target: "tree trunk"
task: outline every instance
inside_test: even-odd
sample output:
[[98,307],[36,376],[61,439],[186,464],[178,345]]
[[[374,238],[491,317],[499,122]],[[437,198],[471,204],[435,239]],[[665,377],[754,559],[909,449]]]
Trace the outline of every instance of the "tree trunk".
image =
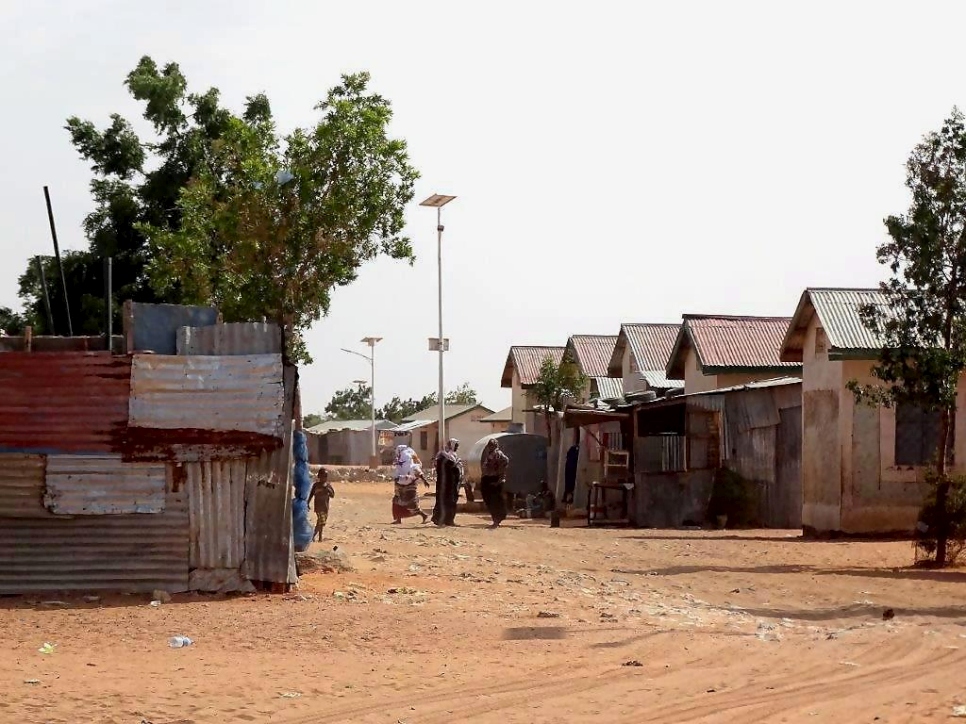
[[941,567],[946,566],[949,526],[947,504],[949,489],[949,482],[946,467],[947,459],[948,439],[951,426],[951,409],[946,407],[941,410],[940,425],[940,438],[938,447],[936,505],[936,566]]

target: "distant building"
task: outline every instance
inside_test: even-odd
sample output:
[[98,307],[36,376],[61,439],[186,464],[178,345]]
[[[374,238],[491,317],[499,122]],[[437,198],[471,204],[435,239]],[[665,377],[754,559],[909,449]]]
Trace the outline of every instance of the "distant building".
[[[365,420],[327,420],[306,430],[309,455],[309,462],[313,464],[346,465],[369,465],[372,448],[371,430],[373,426],[371,420]],[[382,459],[386,450],[392,447],[394,440],[392,431],[396,426],[392,421],[377,419],[375,425],[377,432],[377,455]]]
[[512,423],[512,406],[501,410],[483,418],[481,422],[488,423],[491,427],[491,433],[500,433],[507,432]]
[[587,383],[579,401],[584,401],[597,397],[601,399],[619,399],[622,394],[621,380],[610,376],[608,369],[617,339],[616,335],[572,335],[567,341],[563,358],[575,364],[587,379]]
[[541,346],[512,346],[508,353],[501,380],[501,387],[511,389],[511,422],[523,426],[524,431],[532,432],[536,429],[534,408],[538,403],[531,393],[532,388],[539,378],[540,370],[545,360],[549,358],[557,365],[562,361],[565,347]]
[[[408,443],[426,464],[438,453],[438,429],[439,409],[438,405],[434,405],[403,419],[402,423],[391,431],[396,439]],[[493,410],[481,404],[459,405],[445,405],[446,437],[460,440],[461,450],[468,450],[475,442],[492,432],[491,424],[483,420],[493,414]]]
[[659,396],[664,396],[668,390],[684,388],[683,380],[668,380],[666,369],[676,340],[681,328],[681,324],[651,323],[628,323],[621,326],[608,367],[608,376],[620,378],[624,395],[652,391]]

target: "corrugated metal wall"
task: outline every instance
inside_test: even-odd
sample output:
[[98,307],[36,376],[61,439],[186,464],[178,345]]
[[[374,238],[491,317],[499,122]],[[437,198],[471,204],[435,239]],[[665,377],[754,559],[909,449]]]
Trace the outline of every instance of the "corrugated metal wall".
[[56,455],[47,458],[44,504],[54,513],[64,515],[156,514],[164,511],[166,475],[165,466],[161,464],[124,463],[119,455],[86,456],[80,455]]
[[190,568],[226,568],[239,569],[245,560],[245,516],[246,460],[191,463],[184,466],[188,495],[190,527]]
[[282,354],[282,337],[280,328],[276,324],[251,322],[222,324],[204,327],[182,327],[177,334],[177,355],[233,355]]
[[129,425],[136,428],[173,429],[198,429],[216,431],[241,431],[282,438],[283,388],[281,355],[227,356],[229,357],[135,355],[132,365]]
[[69,453],[113,452],[127,422],[131,363],[129,357],[114,357],[106,353],[12,353],[0,353],[0,452]]
[[7,518],[0,522],[0,594],[48,591],[96,590],[150,591],[160,589],[175,592],[188,590],[188,511],[185,491],[173,493],[170,478],[164,512],[159,514],[90,516],[37,518]]
[[48,518],[54,516],[44,505],[43,498],[45,486],[45,460],[43,456],[17,454],[2,454],[0,458],[0,518]]

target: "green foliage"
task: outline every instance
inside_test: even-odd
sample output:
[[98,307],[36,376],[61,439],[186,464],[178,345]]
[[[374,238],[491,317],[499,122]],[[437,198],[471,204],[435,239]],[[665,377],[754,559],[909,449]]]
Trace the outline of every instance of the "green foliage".
[[565,402],[569,399],[580,403],[588,378],[581,372],[576,364],[565,358],[558,365],[549,356],[543,360],[537,380],[531,389],[531,393],[538,404],[557,412],[562,412]]
[[728,516],[728,526],[749,526],[755,524],[758,516],[757,507],[758,502],[756,485],[730,469],[722,468],[716,471],[713,487],[708,509],[708,517],[712,519],[722,515]]
[[894,405],[903,401],[940,413],[941,421],[936,457],[937,486],[934,504],[938,515],[935,527],[937,564],[945,563],[945,525],[942,514],[949,485],[945,472],[959,379],[966,366],[966,131],[963,114],[955,107],[938,132],[928,133],[907,160],[907,186],[913,196],[907,213],[884,220],[891,240],[878,247],[877,259],[890,270],[891,277],[880,285],[887,303],[880,307],[870,305],[861,310],[863,321],[882,341],[883,347],[872,372],[877,381],[867,386],[851,380],[848,387],[859,400],[878,405]]
[[344,420],[362,420],[369,419],[371,415],[371,388],[367,385],[360,385],[337,391],[325,408],[327,419]]
[[325,418],[321,414],[315,413],[309,413],[311,414],[303,415],[302,424],[303,429],[308,429],[324,422]]
[[939,486],[942,481],[933,469],[926,473],[926,481],[929,485],[929,492],[919,515],[915,535],[915,541],[917,564],[927,566],[935,564],[939,541],[937,534],[940,522],[945,521],[947,538],[945,564],[951,565],[955,563],[966,546],[966,476],[953,476],[946,479],[948,490],[944,504],[944,510],[940,510],[937,501]]
[[18,335],[22,333],[25,325],[23,316],[6,307],[0,307],[0,332],[10,335]]
[[[445,403],[452,405],[472,405],[477,404],[478,400],[476,391],[470,387],[469,383],[465,382],[454,390],[449,391],[445,398]],[[435,404],[436,395],[433,395],[434,402],[431,404]]]
[[379,410],[377,412],[377,417],[388,420],[398,424],[404,419],[414,414],[419,411],[436,404],[437,397],[434,393],[419,399],[411,399],[403,400],[396,395]]
[[219,141],[210,145],[205,163],[182,190],[177,205],[183,217],[179,228],[147,223],[138,227],[149,239],[152,258],[147,268],[154,287],[163,294],[178,288],[187,302],[217,304],[227,321],[265,317],[286,327],[294,358],[308,360],[300,333],[328,312],[332,288],[354,282],[361,264],[383,253],[395,259],[414,259],[410,242],[403,234],[405,205],[411,200],[417,172],[410,166],[405,141],[389,138],[387,128],[392,115],[389,102],[368,90],[369,74],[346,75],[317,107],[323,116],[315,126],[279,137],[265,97],[250,98],[243,116],[225,118]]
[[[215,304],[228,322],[266,318],[285,326],[292,357],[308,361],[300,333],[329,310],[331,290],[355,280],[360,265],[380,254],[412,261],[410,241],[402,234],[404,206],[411,200],[417,172],[409,163],[405,141],[389,138],[390,102],[368,91],[369,74],[346,75],[316,108],[322,115],[313,126],[282,137],[277,133],[268,99],[263,94],[249,97],[240,116],[221,106],[218,89],[189,94],[187,81],[176,63],[160,66],[145,56],[128,76],[125,84],[153,129],[154,138],[141,139],[127,120],[115,113],[104,130],[73,116],[66,124],[73,145],[95,174],[90,187],[96,207],[83,222],[90,248],[63,256],[75,333],[97,333],[103,328],[103,285],[101,257],[112,256],[115,301]],[[20,295],[25,301],[27,321],[40,333],[49,333],[37,269],[33,261],[20,279]],[[63,296],[53,261],[44,259],[56,331],[67,330]]]

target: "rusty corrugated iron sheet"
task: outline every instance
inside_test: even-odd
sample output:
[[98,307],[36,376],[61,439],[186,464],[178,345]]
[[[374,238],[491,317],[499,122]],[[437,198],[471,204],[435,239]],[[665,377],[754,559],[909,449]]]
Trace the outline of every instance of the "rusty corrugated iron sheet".
[[[608,367],[608,376],[619,377],[623,374],[622,367],[624,350],[629,347],[632,363],[632,369],[648,379],[646,372],[652,373],[659,371],[663,377],[681,325],[674,323],[624,323],[621,327]],[[650,386],[664,389],[668,388],[667,383]]]
[[156,589],[178,592],[188,590],[188,516],[186,496],[183,492],[174,492],[170,482],[163,514],[56,517],[41,519],[4,518],[0,524],[0,595],[37,592],[102,590],[136,592],[149,592]]
[[127,424],[131,363],[130,358],[114,356],[104,353],[25,353],[11,352],[0,355],[0,452],[43,453],[84,453],[112,452],[117,446]]
[[243,565],[245,557],[245,496],[247,464],[245,460],[230,461],[215,461],[184,464],[183,469],[188,494],[190,533],[190,568],[216,569],[223,568],[238,569]]
[[[134,355],[132,367],[129,424],[132,429],[177,430],[181,438],[189,438],[191,429],[209,432],[242,432],[280,439],[282,435],[282,412],[284,397],[282,382],[282,362],[280,354],[237,356],[188,356]],[[202,442],[206,439],[216,440],[215,436],[202,435],[200,440],[183,440],[183,442]]]
[[52,455],[47,458],[44,503],[52,512],[61,515],[95,515],[156,514],[162,512],[165,504],[166,470],[163,464],[137,463],[125,463],[119,455]]
[[763,371],[773,371],[777,373],[787,373],[801,370],[801,364],[781,361],[782,343],[792,318],[782,317],[750,317],[698,315],[685,315],[683,325],[676,341],[667,368],[668,376],[674,379],[683,379],[686,352],[690,347],[695,349],[700,367],[704,374],[713,374],[722,372]]
[[564,354],[565,347],[541,346],[511,346],[501,380],[501,387],[508,388],[512,386],[512,374],[515,369],[519,377],[521,386],[525,387],[532,386],[538,379],[541,367],[545,359],[549,358],[553,360],[555,364],[559,364]]
[[583,374],[588,377],[609,377],[608,368],[618,339],[617,335],[574,335],[569,338],[566,349],[577,364]]
[[883,340],[865,326],[859,311],[867,305],[873,305],[889,315],[890,310],[886,296],[878,289],[857,288],[853,289],[809,288],[803,294],[783,340],[782,349],[783,359],[801,361],[805,333],[812,318],[816,315],[826,335],[829,355],[866,355],[871,356],[883,347]]
[[294,493],[292,483],[292,426],[297,372],[294,367],[287,366],[284,371],[285,389],[283,447],[270,452],[263,453],[255,463],[248,465],[246,487],[246,549],[245,574],[249,580],[270,583],[297,583],[294,561],[292,510]]
[[37,455],[11,454],[0,454],[0,518],[50,518],[53,514],[44,506],[43,499],[45,484],[45,457]]
[[282,354],[282,337],[280,328],[274,324],[269,323],[247,322],[245,323],[228,323],[202,327],[182,327],[177,332],[177,355],[237,355]]

